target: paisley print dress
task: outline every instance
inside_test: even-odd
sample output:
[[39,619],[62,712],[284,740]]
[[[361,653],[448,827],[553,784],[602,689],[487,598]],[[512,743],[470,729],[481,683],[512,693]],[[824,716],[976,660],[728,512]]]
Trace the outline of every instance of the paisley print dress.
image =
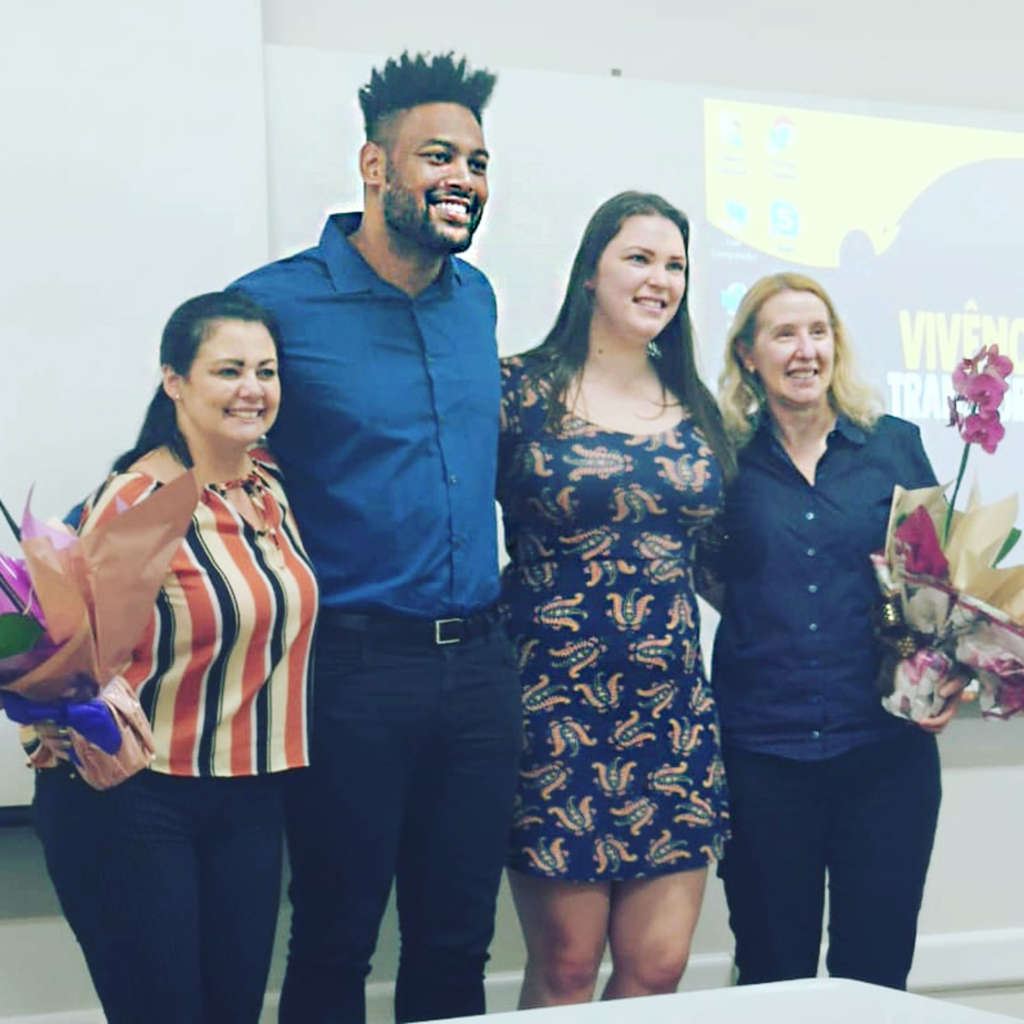
[[692,567],[696,536],[720,507],[723,480],[709,445],[685,415],[680,425],[658,434],[632,437],[570,417],[556,433],[547,428],[544,395],[525,374],[521,358],[503,359],[502,436],[498,486],[510,563],[503,572],[503,602],[522,680],[525,728],[524,749],[511,838],[510,866],[534,875],[572,881],[629,879],[703,867],[720,858],[729,823],[716,709],[703,669]]

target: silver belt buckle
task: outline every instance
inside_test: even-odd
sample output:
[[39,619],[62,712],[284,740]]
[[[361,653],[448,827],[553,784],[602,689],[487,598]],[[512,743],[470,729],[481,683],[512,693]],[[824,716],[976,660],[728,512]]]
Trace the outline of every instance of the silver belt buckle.
[[457,636],[447,639],[442,636],[443,627],[448,624],[462,622],[463,620],[457,617],[435,620],[435,645],[447,645],[461,642],[461,638]]

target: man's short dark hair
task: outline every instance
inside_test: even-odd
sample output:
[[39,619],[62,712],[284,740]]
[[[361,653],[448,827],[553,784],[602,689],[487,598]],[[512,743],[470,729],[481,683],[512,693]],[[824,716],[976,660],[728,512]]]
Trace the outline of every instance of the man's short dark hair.
[[425,54],[417,54],[412,58],[406,50],[399,59],[389,58],[381,71],[374,69],[369,83],[359,90],[359,101],[364,116],[367,140],[378,141],[387,121],[394,113],[427,103],[454,103],[467,108],[480,123],[481,113],[490,96],[497,77],[485,70],[469,71],[465,56],[456,62],[452,52],[438,55],[429,60]]

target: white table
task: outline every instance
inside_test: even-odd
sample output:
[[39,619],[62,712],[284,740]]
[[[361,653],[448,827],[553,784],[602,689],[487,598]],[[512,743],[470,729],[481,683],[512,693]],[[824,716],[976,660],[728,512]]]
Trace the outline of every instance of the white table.
[[669,995],[452,1019],[467,1024],[586,1024],[761,1024],[996,1024],[1017,1019],[846,979],[810,979],[761,985],[706,990]]

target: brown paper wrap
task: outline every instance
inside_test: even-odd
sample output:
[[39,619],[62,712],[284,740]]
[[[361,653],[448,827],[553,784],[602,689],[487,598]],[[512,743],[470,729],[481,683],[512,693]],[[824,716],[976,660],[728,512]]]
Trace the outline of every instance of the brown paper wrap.
[[147,624],[167,569],[187,530],[198,499],[198,489],[191,471],[163,486],[139,504],[113,517],[86,535],[62,547],[45,534],[22,541],[25,560],[52,639],[62,645],[54,655],[17,680],[2,687],[32,700],[91,699],[103,684],[124,670]]
[[898,523],[920,506],[926,510],[941,539],[948,507],[942,486],[910,490],[897,486],[892,499],[884,552],[871,556],[886,609],[893,610],[898,622],[878,630],[886,651],[880,683],[884,706],[893,714],[918,720],[934,715],[943,706],[937,688],[952,677],[977,678],[981,686],[981,706],[986,715],[1005,718],[1024,710],[1024,567],[994,568],[991,563],[999,556],[1017,521],[1017,496],[983,507],[975,487],[964,512],[954,512],[944,553],[949,567],[947,580],[907,573],[897,550],[895,534]]
[[[953,588],[1000,612],[1019,625],[1024,625],[1024,566],[994,569],[992,565],[1017,519],[1018,500],[1015,494],[989,506],[982,506],[975,487],[964,512],[954,512],[949,536],[944,552],[949,563],[949,582]],[[894,491],[888,526],[885,554],[888,566],[895,567],[894,535],[896,523],[919,506],[924,506],[941,536],[947,507],[943,486],[909,490],[897,486]]]

